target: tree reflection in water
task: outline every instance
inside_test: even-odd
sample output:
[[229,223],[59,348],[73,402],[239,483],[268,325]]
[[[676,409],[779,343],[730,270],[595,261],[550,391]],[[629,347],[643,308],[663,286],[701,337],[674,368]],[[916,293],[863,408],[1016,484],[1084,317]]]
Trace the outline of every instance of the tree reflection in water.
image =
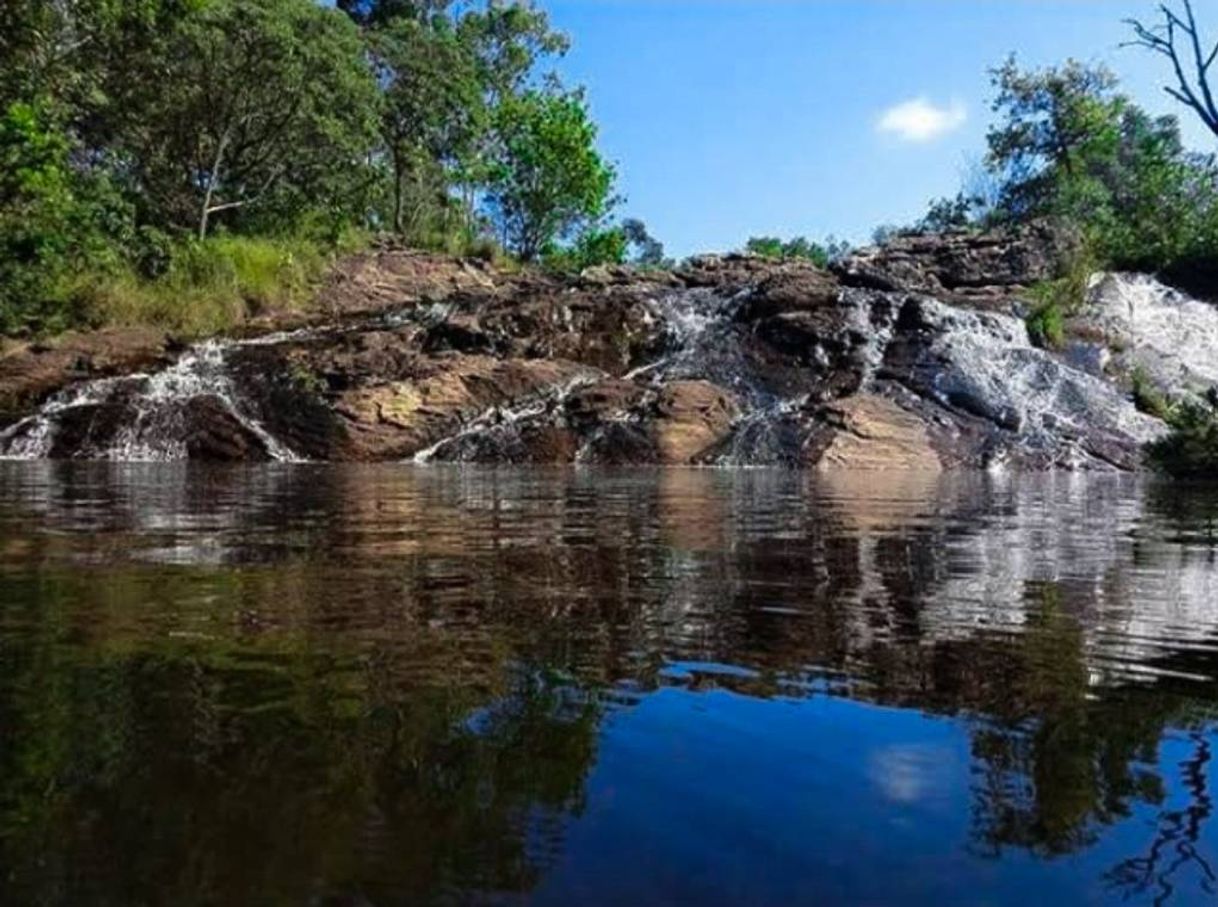
[[1169,904],[1176,891],[1178,873],[1191,863],[1199,875],[1201,891],[1211,895],[1218,894],[1218,879],[1209,859],[1198,851],[1205,823],[1212,815],[1213,801],[1208,789],[1208,768],[1212,758],[1210,741],[1200,730],[1189,734],[1194,754],[1179,765],[1191,800],[1185,809],[1168,811],[1163,814],[1146,856],[1125,860],[1112,870],[1110,877],[1113,886],[1125,892],[1127,896],[1144,896],[1153,892],[1155,906]]
[[[716,688],[758,700],[793,703],[823,695],[934,715],[967,736],[972,765],[955,780],[970,798],[967,851],[980,862],[1000,861],[1013,850],[1046,861],[1102,846],[1113,827],[1157,816],[1143,852],[1119,861],[1101,881],[1112,895],[1168,901],[1214,891],[1211,773],[1218,620],[1204,599],[1218,584],[1218,568],[1201,538],[1208,512],[1136,483],[1004,486],[987,479],[851,483],[787,473],[538,473],[333,469],[201,472],[17,466],[0,468],[0,892],[9,903],[235,903],[244,901],[413,903],[528,894],[565,855],[568,830],[583,816],[600,746],[634,705],[677,682],[688,697]],[[1180,739],[1191,754],[1172,763]]]

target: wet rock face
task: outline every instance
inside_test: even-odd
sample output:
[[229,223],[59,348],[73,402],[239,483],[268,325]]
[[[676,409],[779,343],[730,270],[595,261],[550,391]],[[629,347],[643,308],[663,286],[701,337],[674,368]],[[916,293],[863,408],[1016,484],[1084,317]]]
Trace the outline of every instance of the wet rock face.
[[919,400],[955,415],[959,427],[970,417],[986,428],[981,444],[952,440],[944,443],[951,453],[977,465],[994,465],[1011,459],[1025,466],[1071,468],[1106,464],[1127,470],[1138,466],[1141,446],[1163,433],[1162,422],[1139,413],[1122,391],[1106,381],[1071,367],[1057,357],[1030,345],[1024,323],[1010,316],[953,308],[935,300],[922,297],[910,299],[902,310],[895,339],[886,352],[882,375]]
[[170,356],[170,342],[163,334],[147,329],[115,329],[84,334],[76,333],[64,335],[49,343],[22,345],[0,356],[0,430],[16,421],[55,392],[72,382],[116,376],[166,364]]
[[1145,274],[1099,274],[1092,282],[1085,306],[1066,325],[1073,338],[1074,355],[1090,359],[1086,366],[1094,373],[1105,373],[1127,380],[1136,373],[1164,394],[1187,392],[1199,393],[1218,385],[1218,307],[1172,288]]
[[172,367],[122,385],[85,382],[53,394],[44,409],[0,433],[0,450],[12,455],[185,457],[546,463],[784,465],[803,468],[929,471],[961,467],[1136,469],[1143,444],[1163,432],[1163,424],[1136,411],[1124,390],[1100,369],[1031,347],[1022,321],[1006,313],[1021,287],[1052,273],[1052,237],[1028,230],[1018,235],[903,238],[883,250],[859,253],[827,273],[803,262],[778,263],[747,256],[707,256],[668,274],[600,268],[571,283],[533,275],[503,275],[486,266],[381,251],[335,277],[330,321],[284,335],[204,345],[181,355]]
[[932,446],[925,424],[918,416],[902,408],[888,398],[862,393],[827,405],[818,414],[818,427],[814,432],[809,459],[821,470],[890,470],[937,472],[942,468],[942,462]]

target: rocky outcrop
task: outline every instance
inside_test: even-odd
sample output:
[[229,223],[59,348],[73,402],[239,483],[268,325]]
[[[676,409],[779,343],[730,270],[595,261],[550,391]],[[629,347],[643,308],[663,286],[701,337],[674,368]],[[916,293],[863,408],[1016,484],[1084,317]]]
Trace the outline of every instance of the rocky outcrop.
[[[1164,432],[1162,423],[1137,411],[1124,385],[1103,370],[1033,346],[1018,316],[1022,288],[1053,273],[1056,239],[1034,228],[1014,234],[901,238],[883,249],[863,251],[825,272],[809,264],[736,256],[697,257],[671,273],[604,267],[567,282],[532,273],[506,274],[488,265],[381,248],[340,268],[320,302],[319,311],[287,332],[197,346],[149,376],[81,382],[60,372],[62,388],[45,379],[10,410],[19,420],[0,433],[0,450],[14,455],[401,460],[526,463],[780,464],[827,469],[912,470],[977,467],[1134,469],[1140,465],[1142,445]],[[1110,332],[1132,350],[1130,327],[1111,313]],[[166,353],[151,341],[130,368],[142,368]],[[125,371],[118,358],[94,370]],[[1200,371],[1204,352],[1187,356]]]
[[653,428],[659,462],[666,464],[682,464],[696,462],[701,455],[726,437],[739,413],[734,395],[707,381],[674,381],[663,386],[657,395]]
[[1162,394],[1197,393],[1218,385],[1218,306],[1191,297],[1145,274],[1099,274],[1092,282],[1085,305],[1066,322],[1070,338],[1069,358],[1075,365],[1094,374],[1147,382]]
[[1073,241],[1048,224],[1036,224],[1017,229],[984,234],[970,231],[944,234],[898,236],[881,246],[855,253],[837,264],[834,269],[844,284],[864,288],[922,293],[950,302],[977,307],[1003,307],[1033,283],[1054,278]]

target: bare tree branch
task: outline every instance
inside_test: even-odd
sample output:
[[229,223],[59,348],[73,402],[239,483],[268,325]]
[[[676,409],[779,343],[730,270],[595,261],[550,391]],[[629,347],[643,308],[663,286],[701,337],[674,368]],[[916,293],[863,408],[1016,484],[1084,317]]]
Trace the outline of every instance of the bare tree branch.
[[1151,27],[1134,18],[1125,21],[1134,30],[1134,39],[1122,46],[1137,46],[1165,56],[1170,59],[1177,85],[1164,87],[1168,94],[1197,113],[1208,129],[1218,137],[1218,106],[1209,78],[1211,68],[1218,56],[1218,43],[1206,54],[1191,0],[1181,0],[1183,15],[1176,11],[1167,3],[1160,3],[1161,23]]

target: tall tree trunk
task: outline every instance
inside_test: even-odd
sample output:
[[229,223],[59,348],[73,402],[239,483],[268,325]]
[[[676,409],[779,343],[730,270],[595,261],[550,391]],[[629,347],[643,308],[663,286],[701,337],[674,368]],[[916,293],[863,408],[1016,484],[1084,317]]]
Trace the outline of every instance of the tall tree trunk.
[[399,152],[395,151],[393,155],[394,177],[394,202],[393,225],[394,232],[399,236],[403,234],[403,199],[404,163]]
[[199,220],[198,236],[200,240],[206,239],[215,189],[218,182],[228,138],[227,128],[219,140],[213,165],[209,174]]

